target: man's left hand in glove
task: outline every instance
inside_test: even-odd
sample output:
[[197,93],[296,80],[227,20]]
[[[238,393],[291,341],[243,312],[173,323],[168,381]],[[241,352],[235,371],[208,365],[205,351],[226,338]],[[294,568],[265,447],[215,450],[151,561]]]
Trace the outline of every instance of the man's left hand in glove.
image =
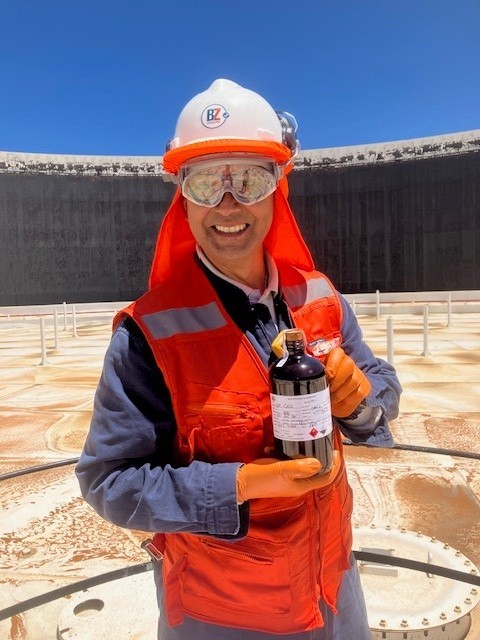
[[325,365],[326,374],[329,383],[332,412],[333,416],[339,418],[348,418],[369,393],[371,389],[371,385],[368,379],[355,363],[353,359],[347,355],[341,347],[336,347],[328,353]]

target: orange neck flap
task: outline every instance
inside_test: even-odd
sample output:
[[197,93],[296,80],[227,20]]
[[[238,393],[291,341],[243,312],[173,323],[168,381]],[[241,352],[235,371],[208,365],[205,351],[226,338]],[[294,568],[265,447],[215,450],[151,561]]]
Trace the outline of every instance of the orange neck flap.
[[[152,289],[170,276],[187,256],[191,255],[195,249],[196,242],[190,230],[187,220],[180,189],[177,189],[170,206],[162,222],[156,244],[149,282],[149,288]],[[313,258],[301,234],[286,197],[288,190],[287,181],[284,177],[275,192],[274,205],[275,211],[272,224],[264,243],[265,248],[273,257],[277,263],[283,262],[305,271],[312,271],[314,267]]]

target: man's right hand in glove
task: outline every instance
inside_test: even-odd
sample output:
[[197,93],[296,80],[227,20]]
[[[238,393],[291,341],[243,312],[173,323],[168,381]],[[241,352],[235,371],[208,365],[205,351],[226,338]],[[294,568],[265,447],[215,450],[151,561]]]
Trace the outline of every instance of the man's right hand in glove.
[[332,469],[326,474],[318,475],[322,465],[316,458],[303,458],[281,461],[274,458],[263,458],[244,465],[237,470],[237,498],[239,503],[257,498],[293,497],[300,496],[309,491],[322,488],[331,483],[339,471],[341,460],[338,451],[334,451],[334,459]]

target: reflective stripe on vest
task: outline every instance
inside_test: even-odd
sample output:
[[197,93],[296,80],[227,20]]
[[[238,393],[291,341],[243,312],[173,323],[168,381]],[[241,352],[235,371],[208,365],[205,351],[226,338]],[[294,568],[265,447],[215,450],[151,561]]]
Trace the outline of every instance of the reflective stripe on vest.
[[143,315],[142,319],[154,339],[161,339],[168,338],[180,333],[195,333],[207,330],[217,329],[226,325],[227,323],[216,302],[212,302],[203,306],[175,308]]
[[326,279],[322,277],[318,278],[312,278],[301,284],[287,286],[283,287],[283,292],[288,303],[291,308],[297,308],[313,301],[316,299],[328,297],[334,294],[330,285]]

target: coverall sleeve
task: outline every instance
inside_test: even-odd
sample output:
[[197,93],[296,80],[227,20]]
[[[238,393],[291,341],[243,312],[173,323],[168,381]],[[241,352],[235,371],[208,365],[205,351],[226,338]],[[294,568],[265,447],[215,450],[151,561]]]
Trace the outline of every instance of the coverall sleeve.
[[380,418],[373,427],[368,422],[364,425],[354,427],[339,420],[337,421],[341,430],[347,438],[356,443],[363,442],[373,445],[389,447],[393,445],[393,439],[388,422],[398,417],[399,401],[402,389],[394,367],[385,361],[376,357],[368,345],[364,342],[362,332],[357,319],[345,298],[339,294],[343,312],[341,330],[343,341],[341,346],[368,378],[372,388],[365,401],[366,406],[381,408]]
[[185,467],[174,468],[171,463],[172,444],[176,428],[168,390],[148,346],[130,325],[133,321],[126,321],[115,330],[105,356],[103,369],[95,396],[91,426],[76,471],[82,494],[87,502],[104,518],[122,527],[152,532],[187,532],[226,536],[234,536],[240,533],[240,514],[236,496],[236,474],[239,463],[212,464],[196,461]]

